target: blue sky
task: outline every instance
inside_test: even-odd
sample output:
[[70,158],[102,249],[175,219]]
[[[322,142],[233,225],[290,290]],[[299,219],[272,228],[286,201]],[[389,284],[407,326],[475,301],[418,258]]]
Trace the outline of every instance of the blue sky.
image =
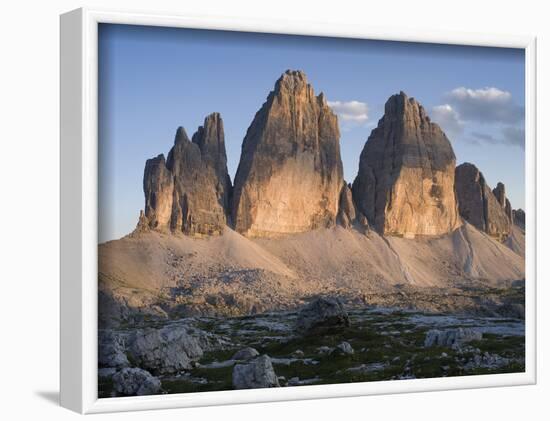
[[384,103],[390,95],[403,91],[420,101],[434,121],[441,125],[452,142],[458,164],[466,161],[477,164],[492,188],[499,181],[504,182],[513,208],[524,207],[524,54],[522,50],[295,36],[101,24],[99,34],[99,242],[118,238],[132,231],[144,206],[142,179],[145,160],[161,153],[166,154],[172,145],[177,127],[184,126],[190,137],[210,112],[220,112],[224,122],[229,172],[233,180],[238,164],[242,141],[249,125],[279,76],[287,69],[299,69],[305,72],[316,93],[324,92],[339,118],[341,133],[340,139],[345,179],[351,183],[357,172],[359,155],[372,129],[382,115]]

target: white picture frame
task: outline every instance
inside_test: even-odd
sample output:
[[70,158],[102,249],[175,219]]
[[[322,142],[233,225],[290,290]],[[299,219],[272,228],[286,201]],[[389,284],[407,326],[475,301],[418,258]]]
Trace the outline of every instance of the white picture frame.
[[[175,16],[162,14],[114,11],[82,8],[61,15],[60,63],[61,93],[61,300],[60,326],[61,330],[60,359],[61,405],[79,413],[92,413],[202,406],[228,404],[353,396],[532,384],[536,383],[536,300],[536,196],[536,132],[536,73],[536,38],[529,36],[502,36],[498,35],[436,32],[427,27],[423,32],[400,29],[376,29],[359,26],[306,22],[293,22],[194,16]],[[329,385],[286,388],[209,392],[139,397],[98,398],[97,383],[97,302],[98,280],[97,272],[98,178],[98,102],[97,97],[98,23],[105,23],[305,35],[497,47],[525,49],[526,217],[526,257],[525,372],[521,373]]]

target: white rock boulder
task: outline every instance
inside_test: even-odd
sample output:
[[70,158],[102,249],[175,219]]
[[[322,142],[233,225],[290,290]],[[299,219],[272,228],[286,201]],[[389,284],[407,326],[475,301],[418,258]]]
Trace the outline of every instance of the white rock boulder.
[[232,381],[234,389],[246,389],[263,388],[280,387],[277,375],[275,374],[271,360],[268,355],[263,355],[243,364],[236,364],[233,369],[232,377]]

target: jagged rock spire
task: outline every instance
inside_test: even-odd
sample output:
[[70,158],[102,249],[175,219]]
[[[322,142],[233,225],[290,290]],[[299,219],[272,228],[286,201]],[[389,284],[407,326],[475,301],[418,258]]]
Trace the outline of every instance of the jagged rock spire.
[[449,140],[437,124],[431,122],[424,109],[414,98],[409,98],[403,91],[390,97],[385,105],[385,114],[379,121],[366,143],[360,157],[359,172],[353,184],[353,197],[359,211],[365,215],[372,226],[382,234],[410,237],[417,235],[440,235],[451,231],[461,225],[454,193],[454,180],[455,156]]
[[504,192],[504,186],[501,182],[493,192],[487,184],[483,175],[476,166],[470,163],[463,163],[456,168],[456,192],[459,206],[460,214],[464,219],[479,229],[500,240],[506,239],[510,232],[511,219],[505,214],[505,209],[501,203],[506,203]]
[[162,231],[182,232],[189,235],[203,235],[220,234],[225,227],[231,192],[231,184],[227,169],[227,160],[224,140],[223,121],[217,112],[208,116],[190,140],[183,126],[177,129],[173,146],[166,160],[162,154],[146,162],[144,174],[145,214],[139,220],[142,228],[145,220],[150,228]]
[[233,222],[236,230],[248,236],[274,236],[305,231],[334,224],[338,210],[338,202],[343,179],[343,172],[340,153],[337,117],[328,106],[323,95],[316,96],[303,71],[287,70],[277,81],[274,88],[261,108],[256,114],[243,141],[241,157],[236,176],[232,209]]

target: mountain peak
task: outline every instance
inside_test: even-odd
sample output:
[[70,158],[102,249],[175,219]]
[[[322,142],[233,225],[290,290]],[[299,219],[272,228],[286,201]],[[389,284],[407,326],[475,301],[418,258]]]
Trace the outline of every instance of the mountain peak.
[[190,140],[184,127],[180,126],[177,129],[175,137],[175,144],[185,141],[190,142]]
[[212,113],[205,118],[204,123],[193,136],[191,142],[183,126],[177,129],[175,142],[166,159],[161,155],[147,161],[144,173],[145,212],[139,226],[147,223],[150,228],[160,231],[182,232],[194,236],[221,234],[225,226],[231,191],[231,184],[227,169],[227,164],[224,138],[223,123],[219,113]]
[[308,82],[306,74],[300,70],[286,70],[280,77],[277,81],[275,85],[275,93],[285,92],[294,93],[301,91],[305,89],[313,91]]
[[250,125],[243,143],[241,157],[235,180],[232,211],[233,223],[237,231],[248,236],[274,236],[308,231],[316,228],[334,225],[337,216],[339,195],[343,181],[343,173],[340,151],[337,117],[327,105],[323,95],[315,96],[312,86],[308,84],[305,73],[298,70],[287,70],[277,81],[274,88]]
[[409,97],[404,91],[400,91],[399,94],[394,94],[386,101],[385,108],[385,115],[389,117],[399,117],[403,116],[409,120],[416,120],[419,122],[432,123],[424,108],[414,97]]
[[360,210],[374,227],[382,234],[412,237],[416,235],[440,235],[450,232],[460,225],[454,191],[454,169],[456,160],[450,142],[438,126],[431,122],[424,109],[414,98],[410,98],[402,91],[398,94],[392,95],[385,104],[385,113],[378,125],[372,132],[361,154],[358,174],[353,184],[353,197]]

